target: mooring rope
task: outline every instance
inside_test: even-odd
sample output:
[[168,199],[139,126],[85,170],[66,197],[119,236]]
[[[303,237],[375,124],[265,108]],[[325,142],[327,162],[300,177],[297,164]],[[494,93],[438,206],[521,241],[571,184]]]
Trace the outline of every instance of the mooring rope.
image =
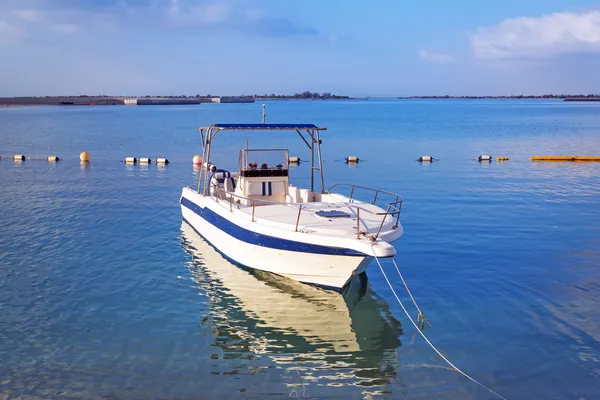
[[449,365],[455,370],[459,373],[465,377],[499,398],[505,400],[505,398],[483,384],[473,378],[461,370],[448,360],[430,341],[424,334],[412,318],[399,298],[397,294],[387,276],[380,262],[373,249],[374,257],[387,283],[396,299],[407,316],[415,328],[432,349]]
[[425,327],[425,321],[431,327],[433,327],[431,323],[425,316],[417,304],[415,300],[398,267],[394,259],[392,257],[392,261],[395,267],[398,274],[402,281],[404,286],[412,301],[419,314],[418,315],[418,320],[417,322],[420,330],[423,330]]

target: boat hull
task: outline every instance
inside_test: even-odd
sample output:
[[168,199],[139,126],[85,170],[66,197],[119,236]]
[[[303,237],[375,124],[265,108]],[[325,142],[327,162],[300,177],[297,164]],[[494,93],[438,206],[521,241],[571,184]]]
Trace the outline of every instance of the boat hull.
[[315,284],[326,288],[340,289],[356,274],[363,272],[372,260],[371,256],[334,247],[308,245],[304,243],[299,243],[296,249],[293,244],[286,244],[287,249],[279,245],[268,247],[269,240],[265,241],[266,245],[252,240],[241,240],[253,234],[240,235],[235,233],[236,227],[229,222],[226,228],[214,222],[214,211],[210,209],[210,201],[203,205],[185,198],[185,191],[181,202],[182,218],[197,232],[222,254],[233,262],[247,267],[277,274],[306,283]]

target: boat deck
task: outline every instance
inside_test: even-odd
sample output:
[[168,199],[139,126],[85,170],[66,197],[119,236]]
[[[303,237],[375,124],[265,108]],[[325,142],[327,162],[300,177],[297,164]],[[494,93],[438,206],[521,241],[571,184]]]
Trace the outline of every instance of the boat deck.
[[[390,215],[385,215],[385,211],[379,207],[368,203],[356,202],[348,203],[310,202],[312,203],[303,203],[300,211],[300,204],[291,204],[287,203],[263,205],[255,207],[249,206],[239,208],[238,210],[252,218],[253,212],[255,222],[265,225],[284,229],[295,230],[297,224],[299,232],[306,232],[345,237],[355,237],[357,233],[357,212],[359,216],[360,222],[359,232],[375,235],[379,229],[384,218],[385,220],[381,232],[393,229],[396,219]],[[344,213],[345,216],[326,215],[332,211]],[[229,202],[220,202],[224,208],[229,209]],[[318,212],[326,212],[320,216]]]

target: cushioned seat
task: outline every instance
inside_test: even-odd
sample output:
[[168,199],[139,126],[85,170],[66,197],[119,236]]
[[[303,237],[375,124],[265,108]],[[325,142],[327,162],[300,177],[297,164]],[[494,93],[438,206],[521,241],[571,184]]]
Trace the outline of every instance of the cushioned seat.
[[238,175],[225,170],[221,170],[217,169],[216,172],[212,173],[210,180],[211,186],[215,186],[228,192],[233,192],[236,186],[235,175]]
[[248,182],[248,196],[272,196],[285,195],[286,193],[285,181],[261,181],[257,182]]
[[286,187],[287,182],[283,180],[276,181],[251,181],[247,183],[247,197],[254,199],[260,199],[279,202],[285,202],[287,192]]

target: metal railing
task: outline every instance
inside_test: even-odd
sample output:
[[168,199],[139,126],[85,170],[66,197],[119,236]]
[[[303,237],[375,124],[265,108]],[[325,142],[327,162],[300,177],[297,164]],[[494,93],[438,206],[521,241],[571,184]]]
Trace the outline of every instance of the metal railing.
[[333,188],[340,187],[350,187],[350,193],[349,197],[351,202],[355,199],[353,198],[356,189],[358,189],[370,192],[374,192],[373,198],[368,204],[376,205],[378,197],[381,194],[394,198],[394,200],[385,204],[386,209],[386,213],[378,213],[378,215],[385,215],[382,221],[379,229],[375,237],[376,240],[383,226],[386,217],[389,215],[396,218],[396,221],[393,227],[394,229],[398,227],[403,199],[402,197],[392,192],[353,184],[345,183],[340,183],[332,186],[325,192],[329,194]]
[[[361,236],[361,219],[360,215],[361,211],[373,215],[382,216],[381,222],[375,235],[369,235],[366,231],[365,233],[372,241],[376,240],[381,232],[388,216],[395,221],[392,229],[396,229],[399,225],[399,221],[402,202],[402,197],[391,192],[369,188],[357,185],[341,183],[334,185],[325,193],[330,194],[331,189],[340,186],[346,186],[351,187],[350,203],[346,206],[354,210],[356,215],[356,222],[357,236]],[[231,213],[235,204],[239,210],[242,199],[249,207],[251,204],[252,210],[251,218],[252,222],[256,222],[255,213],[257,205],[285,205],[298,208],[298,214],[296,219],[295,230],[297,233],[302,211],[310,207],[310,203],[289,203],[278,201],[259,199],[255,199],[228,192],[219,187],[211,186],[210,191],[215,198],[216,202],[220,200],[228,201]],[[356,199],[353,198],[355,188],[375,192],[373,200],[367,204],[376,205],[378,194],[383,194],[393,196],[395,200],[385,204],[386,210],[383,212],[375,212],[352,202]],[[366,230],[368,228],[363,223]]]

